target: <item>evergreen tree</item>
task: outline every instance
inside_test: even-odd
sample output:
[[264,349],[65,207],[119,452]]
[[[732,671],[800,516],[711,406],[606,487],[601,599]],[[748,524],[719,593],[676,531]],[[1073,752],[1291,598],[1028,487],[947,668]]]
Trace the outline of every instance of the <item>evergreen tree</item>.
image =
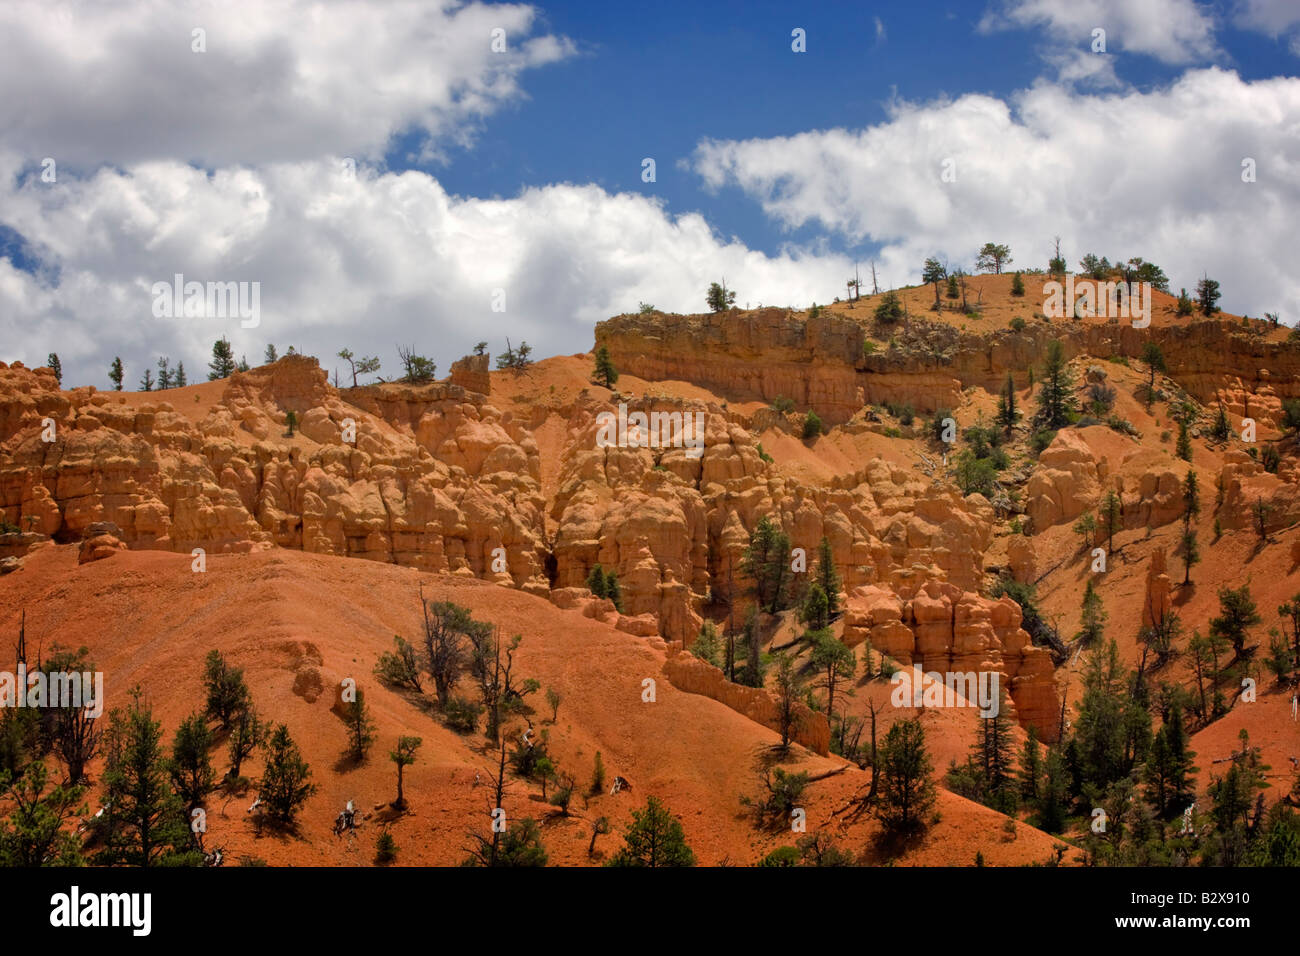
[[1142,354],[1142,361],[1148,366],[1149,378],[1147,386],[1147,407],[1150,408],[1155,398],[1155,377],[1158,371],[1162,373],[1166,370],[1166,363],[1163,353],[1158,344],[1153,341],[1148,341],[1144,346]]
[[264,354],[264,364],[271,364],[277,361],[277,351],[274,344],[268,344],[265,349]]
[[188,384],[183,361],[178,361],[174,374],[173,381],[173,386],[177,388],[185,387]]
[[1066,362],[1063,346],[1058,339],[1048,343],[1047,354],[1037,398],[1039,403],[1037,421],[1043,428],[1058,429],[1072,422],[1077,410],[1077,401],[1074,395],[1074,380]]
[[228,730],[235,716],[250,705],[250,696],[243,677],[243,669],[229,666],[219,651],[213,649],[205,656],[204,681],[206,696],[206,716],[219,722],[222,730]]
[[613,364],[607,347],[602,344],[597,349],[595,357],[595,364],[594,377],[597,383],[608,388],[613,386],[618,380],[619,374]]
[[194,713],[182,721],[173,739],[172,754],[167,765],[173,788],[188,809],[199,806],[214,787],[215,775],[209,756],[209,750],[213,744],[213,735],[202,714]]
[[1091,578],[1086,583],[1082,604],[1081,617],[1081,630],[1076,637],[1085,648],[1092,648],[1098,645],[1104,637],[1104,628],[1108,617],[1099,594],[1094,587]]
[[1242,659],[1247,653],[1245,645],[1248,629],[1262,622],[1248,584],[1244,584],[1238,590],[1226,586],[1219,589],[1218,596],[1220,603],[1220,615],[1210,620],[1210,634],[1232,645],[1236,659]]
[[1208,279],[1207,275],[1198,281],[1196,290],[1197,304],[1202,314],[1207,317],[1213,316],[1219,310],[1216,304],[1221,297],[1219,281]]
[[282,825],[291,825],[300,807],[316,790],[315,785],[310,783],[311,771],[289,734],[287,726],[281,723],[272,735],[267,746],[266,761],[260,787],[260,797],[267,806],[269,815]]
[[264,745],[270,729],[250,705],[240,710],[233,720],[230,730],[228,750],[230,762],[228,777],[233,780],[238,778],[243,761],[252,755],[255,749]]
[[1183,559],[1185,567],[1184,586],[1190,585],[1190,575],[1191,567],[1200,562],[1200,555],[1197,535],[1190,525],[1185,523],[1179,539],[1179,552]]
[[1021,274],[1018,270],[1014,275],[1011,290],[1011,295],[1017,297],[1023,297],[1025,294],[1025,286]]
[[57,353],[52,352],[48,354],[47,365],[55,374],[56,381],[61,387],[62,381],[62,372],[61,363]]
[[827,597],[819,582],[815,581],[808,588],[799,609],[799,620],[808,625],[810,631],[818,632],[825,628],[829,625],[829,614]]
[[140,381],[139,386],[140,391],[149,392],[153,390],[154,381],[151,369],[146,368],[145,372]]
[[362,688],[356,687],[354,699],[343,704],[343,717],[347,725],[348,740],[345,757],[355,763],[363,762],[374,739],[374,725]]
[[1014,379],[1009,370],[1002,391],[999,396],[996,421],[1003,426],[1008,436],[1012,434],[1014,427],[1021,415],[1018,409]]
[[633,811],[633,818],[624,835],[624,846],[612,857],[607,865],[617,867],[688,867],[696,865],[695,855],[687,843],[681,824],[656,797],[650,796],[644,809]]
[[715,313],[724,312],[733,307],[736,299],[736,292],[725,287],[725,278],[722,283],[711,283],[706,295],[706,301],[711,311]]
[[105,845],[96,858],[101,864],[140,866],[196,864],[202,858],[193,845],[182,802],[168,786],[166,761],[161,750],[162,725],[153,719],[152,711],[142,703],[137,689],[128,708],[111,712],[106,737],[106,763],[103,775],[105,815]]
[[1059,748],[1050,746],[1046,757],[1043,783],[1037,803],[1039,827],[1049,833],[1060,833],[1065,827],[1068,809],[1068,796],[1069,782],[1065,761]]
[[165,356],[160,356],[156,363],[158,371],[157,386],[159,390],[165,390],[172,387],[172,373],[169,362],[169,358]]
[[1099,649],[1091,655],[1085,672],[1083,697],[1078,706],[1074,742],[1077,746],[1080,776],[1098,794],[1115,782],[1125,777],[1144,759],[1151,737],[1150,716],[1145,707],[1130,691],[1130,676],[1120,663],[1117,644],[1112,639],[1104,650]]
[[56,785],[47,792],[48,772],[43,761],[33,760],[17,779],[0,772],[0,787],[10,808],[8,816],[0,819],[0,867],[6,867],[79,866],[83,864],[80,841],[67,825],[88,811],[82,800],[85,789],[80,786]]
[[790,541],[787,535],[767,517],[763,516],[758,521],[742,560],[742,570],[753,579],[755,596],[760,607],[770,613],[776,613],[785,608],[790,574]]
[[124,376],[124,369],[120,357],[115,357],[110,367],[109,377],[114,387],[114,391],[122,391]]
[[827,537],[823,536],[819,544],[819,553],[816,579],[827,599],[828,620],[833,621],[840,615],[839,594],[842,586],[841,581],[835,566],[831,545]]
[[1176,308],[1176,315],[1183,317],[1193,314],[1194,306],[1189,296],[1185,287],[1183,287],[1178,298]]
[[394,806],[400,809],[406,806],[403,784],[404,768],[415,762],[415,755],[422,743],[422,737],[404,735],[399,737],[396,748],[388,754],[397,767],[398,775],[397,795]]
[[210,371],[208,376],[209,380],[215,380],[227,378],[235,372],[237,368],[232,347],[228,340],[224,336],[215,342],[212,348],[212,360],[209,364]]
[[1107,538],[1107,554],[1113,551],[1113,536],[1115,532],[1123,529],[1123,506],[1121,500],[1113,489],[1108,491],[1102,502],[1099,512],[1099,524],[1102,532]]
[[605,575],[602,566],[598,563],[593,566],[586,581],[586,587],[591,592],[594,597],[603,599],[608,597],[608,592]]
[[922,276],[923,283],[933,283],[935,298],[934,311],[941,311],[939,283],[946,277],[947,271],[941,262],[937,257],[929,257],[924,261]]
[[1176,445],[1176,451],[1177,457],[1185,461],[1191,462],[1193,454],[1189,427],[1186,421],[1179,422],[1179,432]]
[[1031,803],[1036,803],[1043,788],[1043,764],[1036,728],[1031,724],[1028,729],[1025,742],[1022,748],[1017,775],[1019,786],[1019,793],[1022,799]]
[[810,657],[810,666],[820,674],[820,685],[827,693],[826,714],[833,717],[836,691],[841,685],[851,680],[855,673],[857,661],[853,651],[838,639],[828,630],[810,632],[808,636],[812,639],[813,647]]
[[1013,813],[1016,803],[1013,749],[1014,743],[1012,723],[1006,712],[1004,691],[999,684],[999,705],[995,714],[987,717],[981,715],[972,755],[975,766],[978,772],[987,804],[1003,813]]
[[761,639],[756,609],[751,608],[745,622],[743,630],[743,639],[746,650],[746,669],[743,676],[743,683],[753,687],[762,687],[764,683],[764,671],[761,656]]
[[880,773],[881,783],[876,813],[888,833],[894,835],[910,832],[922,827],[935,802],[935,786],[931,778],[932,764],[925,745],[925,732],[918,718],[895,721],[886,735],[878,755],[878,767],[872,774]]
[[1198,768],[1193,765],[1194,752],[1189,749],[1189,736],[1185,727],[1181,708],[1176,703],[1170,710],[1164,723],[1153,739],[1144,774],[1147,800],[1157,815],[1167,819],[1177,815],[1190,805],[1195,796],[1195,773]]

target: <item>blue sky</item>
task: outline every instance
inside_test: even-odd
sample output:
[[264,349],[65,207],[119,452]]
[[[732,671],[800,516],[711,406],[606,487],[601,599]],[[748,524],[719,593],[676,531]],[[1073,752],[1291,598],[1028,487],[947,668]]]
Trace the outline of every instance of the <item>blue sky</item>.
[[[411,163],[411,137],[400,137],[385,158],[391,169],[424,168],[456,194],[511,196],[524,187],[558,182],[595,183],[611,191],[630,190],[663,199],[672,212],[701,211],[723,235],[738,235],[750,246],[774,254],[784,242],[816,240],[822,232],[814,227],[784,229],[735,188],[707,191],[696,174],[677,167],[702,138],[731,139],[767,138],[836,127],[857,128],[885,121],[889,100],[929,101],[976,91],[1005,98],[1043,75],[1041,28],[978,29],[987,8],[979,3],[865,3],[695,2],[667,0],[647,8],[637,4],[556,2],[541,5],[546,26],[577,41],[579,55],[541,71],[528,82],[528,98],[492,117],[471,150],[452,150],[445,165]],[[1248,80],[1295,74],[1299,64],[1284,40],[1232,27],[1229,21],[1219,32],[1223,63]],[[1183,71],[1152,56],[1110,53],[1123,80],[1141,90],[1169,83]],[[846,242],[829,235],[832,246],[869,256],[879,244]],[[656,158],[657,183],[641,183],[641,159]],[[807,53],[792,53],[792,29],[806,30]],[[1080,34],[1075,47],[1089,50],[1091,34]]]
[[[648,301],[668,311],[700,311],[708,282],[725,277],[742,303],[805,306],[841,295],[856,263],[876,261],[883,287],[916,282],[927,255],[969,268],[984,241],[1009,243],[1018,267],[1044,266],[1055,235],[1071,264],[1086,252],[1156,261],[1179,288],[1207,273],[1220,280],[1227,310],[1300,318],[1300,280],[1291,258],[1300,190],[1300,4],[1294,0],[1005,0],[893,4],[722,2],[500,4],[459,0],[180,0],[160,6],[149,0],[8,0],[0,19],[0,360],[42,363],[56,345],[70,381],[103,385],[107,365],[120,354],[132,381],[160,355],[200,368],[219,335],[253,359],[271,342],[320,356],[328,369],[339,347],[379,356],[390,374],[399,341],[428,353],[443,369],[484,337],[493,351],[526,338],[539,356],[589,350],[594,323]],[[178,273],[198,282],[258,281],[262,313],[251,326],[220,315],[165,320],[152,313],[152,288]],[[488,37],[498,27],[507,33],[507,53],[492,52]],[[791,51],[792,29],[806,30],[807,53]],[[656,182],[641,182],[642,158],[656,160]],[[1091,51],[1095,29],[1106,30],[1106,53]]]

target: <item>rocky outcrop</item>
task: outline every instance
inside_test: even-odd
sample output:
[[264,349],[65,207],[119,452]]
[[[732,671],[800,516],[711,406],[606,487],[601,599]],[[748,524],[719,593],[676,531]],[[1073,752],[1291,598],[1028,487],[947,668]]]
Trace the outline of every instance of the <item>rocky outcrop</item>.
[[[690,654],[676,650],[670,645],[670,655],[664,665],[664,673],[675,687],[689,693],[699,694],[720,702],[745,717],[780,733],[778,702],[767,690],[729,683],[720,669]],[[829,753],[830,729],[825,715],[798,703],[795,708],[795,721],[792,730],[792,739],[815,753],[825,756]]]
[[1036,727],[1041,740],[1054,741],[1057,737],[1060,704],[1049,650],[1033,646],[1029,635],[1021,626],[1022,615],[1019,605],[1009,598],[990,599],[943,581],[928,580],[909,598],[903,598],[890,589],[873,586],[858,587],[849,595],[844,624],[844,642],[852,647],[868,641],[871,647],[906,667],[915,665],[926,671],[970,673],[991,670],[999,672],[1021,725]]
[[[291,354],[272,364],[231,376],[220,401],[197,423],[179,412],[164,397],[128,404],[124,396],[87,389],[51,394],[52,379],[18,366],[0,368],[0,505],[6,521],[61,540],[77,540],[97,521],[111,521],[121,529],[120,540],[132,547],[235,552],[270,545],[378,560],[493,579],[541,593],[548,589],[538,450],[527,428],[462,388],[446,383],[418,386],[373,386],[349,391],[350,403],[342,400],[314,359]],[[55,441],[42,441],[42,419],[56,421]],[[297,434],[288,435],[288,413],[298,418]]]
[[485,354],[474,354],[463,357],[452,363],[450,370],[450,384],[475,392],[487,397],[491,392],[489,356]]

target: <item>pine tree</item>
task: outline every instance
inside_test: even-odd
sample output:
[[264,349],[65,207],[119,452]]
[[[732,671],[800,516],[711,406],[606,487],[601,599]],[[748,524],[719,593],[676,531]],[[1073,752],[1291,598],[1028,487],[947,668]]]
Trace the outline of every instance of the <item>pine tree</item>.
[[788,536],[766,516],[762,516],[758,521],[742,560],[742,570],[753,579],[755,596],[760,607],[769,613],[776,613],[785,608],[790,574],[790,542]]
[[124,376],[124,369],[120,357],[115,357],[110,367],[109,377],[114,387],[114,391],[122,391]]
[[355,763],[363,762],[374,739],[374,724],[362,690],[359,686],[354,690],[355,695],[353,700],[345,702],[342,709],[348,732],[348,743],[345,753],[345,757]]
[[105,816],[105,845],[97,856],[97,862],[109,865],[148,866],[196,863],[200,857],[193,845],[182,802],[167,784],[167,765],[161,747],[162,728],[149,708],[143,704],[137,688],[128,709],[114,711],[109,718],[110,725],[106,735],[106,763],[103,775]]
[[1058,339],[1048,343],[1047,354],[1038,392],[1039,411],[1036,418],[1043,428],[1058,429],[1067,425],[1073,420],[1077,410],[1077,401],[1074,395],[1074,381],[1065,359],[1063,344]]
[[613,364],[607,347],[601,344],[596,351],[594,377],[597,383],[609,388],[613,386],[618,380],[619,374]]
[[756,609],[751,608],[744,625],[743,632],[743,639],[746,649],[746,670],[744,676],[744,683],[752,687],[762,687],[764,682],[764,676],[761,655],[761,643]]
[[1085,649],[1097,646],[1104,637],[1104,627],[1108,617],[1099,594],[1094,587],[1091,578],[1086,583],[1081,612],[1081,628],[1077,638]]
[[1014,427],[1020,416],[1018,408],[1014,380],[1012,375],[1009,371],[1002,391],[999,396],[996,421],[1003,426],[1008,436],[1012,434]]
[[33,760],[17,778],[0,773],[0,790],[4,795],[9,808],[8,816],[0,821],[0,867],[31,868],[46,866],[70,867],[83,865],[80,840],[71,830],[70,824],[88,810],[82,800],[86,788],[80,786],[56,785],[47,792],[49,773],[43,761]]
[[1196,531],[1191,528],[1190,524],[1185,523],[1179,539],[1179,550],[1185,565],[1185,574],[1183,583],[1184,587],[1190,584],[1190,575],[1191,567],[1200,562],[1200,555]]
[[840,615],[839,595],[842,585],[835,564],[831,544],[824,534],[819,544],[819,553],[816,580],[826,597],[828,621],[833,621]]
[[624,835],[624,846],[612,857],[607,865],[615,867],[693,867],[696,861],[694,853],[686,842],[682,825],[656,797],[650,796],[644,809],[633,811],[633,818]]
[[171,758],[168,762],[168,770],[174,790],[188,808],[199,806],[214,786],[215,775],[209,756],[209,750],[213,744],[213,736],[203,715],[196,712],[183,720],[177,730],[173,741]]
[[1179,422],[1179,432],[1176,445],[1176,451],[1177,457],[1188,462],[1192,461],[1193,451],[1190,436],[1190,431],[1186,420]]
[[829,630],[810,632],[813,643],[813,647],[809,662],[812,668],[821,674],[820,685],[827,693],[826,714],[833,717],[836,691],[841,685],[851,680],[856,670],[856,657],[851,649],[834,636]]
[[594,597],[603,599],[607,597],[608,593],[605,574],[601,565],[598,563],[593,566],[586,580],[586,587],[591,592]]
[[238,778],[243,761],[252,755],[255,749],[265,744],[270,728],[257,714],[250,705],[240,710],[231,724],[228,750],[230,765],[227,776],[233,780]]
[[1011,295],[1022,298],[1025,294],[1025,286],[1021,274],[1018,270],[1014,275],[1011,290]]
[[184,387],[188,384],[183,361],[178,361],[174,374],[173,381],[173,386],[179,388]]
[[281,723],[272,735],[267,748],[266,763],[261,781],[260,796],[267,806],[270,816],[282,825],[291,825],[300,807],[316,790],[316,786],[310,783],[311,771],[289,734],[287,726]]
[[393,805],[400,809],[406,806],[403,784],[404,768],[415,762],[415,754],[422,743],[422,738],[415,736],[408,736],[404,735],[399,737],[396,747],[389,755],[391,760],[396,764],[398,773],[398,781],[397,796]]
[[882,779],[875,812],[889,834],[900,834],[916,830],[923,826],[935,802],[935,786],[931,778],[932,764],[925,745],[925,732],[918,718],[895,721],[886,734],[877,758],[879,768],[872,771]]
[[1166,369],[1165,359],[1162,350],[1154,341],[1148,341],[1144,346],[1141,358],[1143,362],[1147,364],[1149,373],[1149,380],[1147,386],[1147,407],[1150,408],[1155,398],[1155,377],[1158,372],[1163,373]]
[[1220,603],[1220,615],[1211,619],[1209,631],[1211,635],[1231,644],[1238,660],[1246,655],[1247,629],[1262,622],[1248,585],[1246,584],[1237,589],[1224,586],[1217,592]]
[[1021,799],[1032,803],[1038,801],[1043,784],[1043,763],[1036,728],[1031,724],[1028,729],[1025,742],[1022,749],[1017,774]]
[[57,382],[61,388],[62,381],[62,372],[61,363],[57,353],[52,352],[48,354],[47,365],[54,373]]
[[1107,536],[1107,553],[1113,552],[1113,537],[1115,532],[1122,529],[1123,525],[1122,516],[1122,501],[1113,489],[1108,491],[1101,505],[1099,514],[1101,531]]
[[1059,833],[1064,830],[1067,818],[1068,776],[1065,762],[1059,748],[1050,747],[1046,758],[1043,786],[1037,803],[1039,827],[1049,833]]
[[146,392],[152,392],[154,381],[151,369],[146,368],[145,372],[139,383],[139,390]]
[[157,381],[159,390],[165,390],[172,387],[172,373],[169,363],[169,358],[165,356],[161,356],[157,361],[158,374]]
[[972,751],[973,762],[979,774],[982,789],[986,803],[1001,812],[1010,813],[1015,809],[1016,797],[1013,787],[1015,780],[1014,770],[1012,724],[1005,707],[1005,692],[999,684],[997,713],[986,717],[982,715],[978,725],[976,742]]
[[277,351],[274,344],[268,344],[264,351],[264,364],[271,364],[277,361]]
[[213,359],[209,364],[210,371],[208,376],[209,380],[217,380],[227,378],[237,370],[237,365],[234,358],[232,346],[224,336],[215,342],[212,348]]

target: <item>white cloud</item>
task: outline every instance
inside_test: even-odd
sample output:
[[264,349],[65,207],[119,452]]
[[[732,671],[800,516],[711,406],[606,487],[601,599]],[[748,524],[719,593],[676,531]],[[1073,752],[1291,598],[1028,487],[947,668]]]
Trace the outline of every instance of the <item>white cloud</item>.
[[[1300,78],[1244,82],[1236,74],[1214,68],[1189,72],[1166,90],[1083,96],[1058,84],[1040,83],[1008,102],[972,93],[950,102],[892,104],[889,121],[858,131],[835,129],[780,138],[699,143],[693,165],[709,188],[736,186],[761,203],[768,215],[790,229],[814,222],[853,240],[885,243],[881,259],[889,282],[916,281],[923,258],[938,251],[970,269],[976,248],[990,240],[1010,243],[1019,264],[1045,266],[1051,237],[1059,233],[1071,262],[1090,250],[1100,255],[1143,256],[1162,265],[1175,284],[1191,286],[1204,269],[1224,282],[1225,307],[1254,314],[1280,309],[1291,323],[1300,315],[1300,279],[1291,266],[1295,211],[1300,202]],[[1246,156],[1257,161],[1258,182],[1242,183],[1240,165]],[[950,157],[955,163],[957,182],[941,182],[942,163]]]
[[1010,28],[1047,28],[1054,42],[1083,47],[1090,46],[1094,27],[1106,30],[1107,52],[1123,51],[1151,55],[1166,63],[1181,64],[1213,58],[1218,52],[1214,37],[1214,23],[1207,11],[1192,0],[1145,0],[1139,3],[1128,0],[1004,0],[984,13],[979,27],[986,31]]
[[[143,164],[125,171],[102,170],[88,180],[14,181],[15,159],[0,157],[0,200],[8,219],[61,274],[54,288],[0,260],[0,340],[8,345],[6,358],[42,363],[50,349],[59,351],[68,382],[106,385],[106,369],[113,355],[122,355],[134,382],[144,362],[163,354],[184,359],[191,379],[205,369],[213,341],[223,334],[254,362],[269,341],[317,355],[328,369],[339,347],[379,354],[392,374],[395,343],[411,343],[437,360],[442,371],[481,338],[497,349],[526,338],[539,356],[588,350],[593,323],[648,301],[668,310],[703,311],[706,285],[724,275],[742,303],[803,304],[841,294],[853,266],[845,257],[792,250],[772,257],[718,237],[697,213],[671,217],[654,201],[637,194],[609,194],[596,186],[553,185],[501,200],[451,197],[434,178],[420,172],[377,174],[363,167],[350,182],[334,160],[203,171],[175,162]],[[261,326],[245,331],[235,319],[154,319],[150,286],[179,272],[191,281],[261,281]],[[495,288],[506,290],[506,312],[490,309]]]
[[[322,155],[380,157],[394,132],[421,130],[431,150],[444,141],[466,142],[480,118],[522,95],[516,79],[524,69],[569,55],[573,45],[565,38],[532,34],[536,17],[532,7],[439,0],[385,0],[381,10],[360,0],[229,0],[222,2],[152,0],[106,3],[101,0],[9,0],[0,6],[0,29],[5,51],[0,64],[0,144],[38,162],[42,156],[85,167],[172,158],[216,166],[313,158]],[[206,53],[192,52],[192,30],[206,30]],[[491,32],[505,30],[506,53],[491,52]]]
[[1293,0],[1238,0],[1233,12],[1233,23],[1239,27],[1266,33],[1274,37],[1287,33],[1293,28],[1300,25],[1300,5]]

